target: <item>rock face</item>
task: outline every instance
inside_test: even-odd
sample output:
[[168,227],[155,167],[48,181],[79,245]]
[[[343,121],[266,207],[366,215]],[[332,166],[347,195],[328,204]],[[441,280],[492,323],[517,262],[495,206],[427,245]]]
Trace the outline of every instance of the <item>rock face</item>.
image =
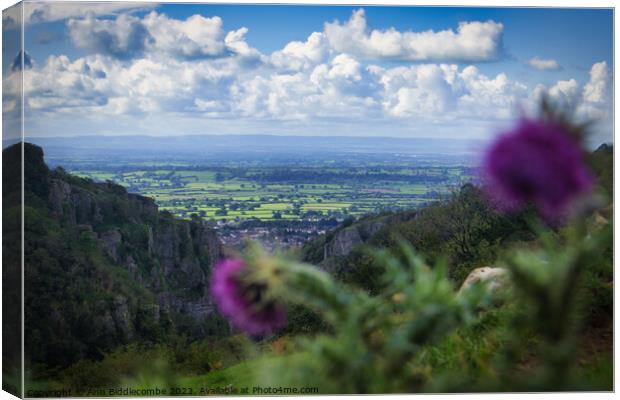
[[[189,221],[176,219],[170,213],[160,212],[152,199],[127,192],[124,187],[111,183],[97,183],[71,175],[60,168],[52,171],[45,164],[41,148],[25,142],[3,149],[3,212],[10,224],[3,225],[3,279],[15,283],[4,288],[19,287],[22,275],[24,284],[23,303],[17,301],[22,294],[13,290],[15,302],[8,312],[18,323],[10,326],[16,329],[21,325],[20,306],[24,305],[24,320],[25,359],[32,365],[42,364],[52,367],[65,367],[82,359],[97,359],[103,354],[131,341],[164,341],[170,334],[179,333],[192,337],[201,337],[217,328],[218,320],[214,317],[208,289],[208,278],[212,267],[221,256],[221,245],[215,233],[199,218]],[[22,215],[25,235],[22,246]],[[22,247],[24,267],[21,269]],[[22,195],[26,203],[21,207]]]
[[459,294],[460,294],[469,289],[477,283],[484,282],[487,284],[487,290],[492,293],[496,293],[506,286],[508,279],[508,270],[503,268],[486,266],[488,267],[475,268],[467,277],[459,290]]
[[122,235],[118,229],[112,229],[114,230],[107,231],[100,234],[100,238],[103,250],[115,263],[119,261],[118,251],[122,239]]
[[158,260],[160,268],[157,272],[163,276],[163,281],[157,281],[152,289],[161,290],[164,282],[167,289],[163,289],[164,296],[160,296],[160,306],[175,313],[187,315],[197,320],[203,319],[213,312],[208,291],[208,274],[212,266],[221,256],[221,245],[215,232],[200,221],[194,221],[187,223],[172,219],[168,219],[161,222],[152,232],[152,245],[151,252],[154,259]]
[[[100,290],[112,299],[100,301],[90,308],[99,310],[93,324],[98,327],[102,336],[118,338],[122,342],[129,341],[145,329],[146,320],[170,326],[181,324],[186,328],[194,323],[190,334],[200,335],[202,322],[214,312],[208,291],[208,279],[211,268],[221,256],[221,244],[215,232],[200,219],[186,220],[175,219],[170,213],[160,211],[152,199],[127,192],[125,188],[110,182],[98,183],[71,175],[60,169],[49,171],[43,160],[43,153],[40,148],[26,144],[26,156],[28,164],[26,170],[27,191],[38,197],[35,207],[43,207],[42,213],[59,225],[59,230],[67,237],[73,237],[76,243],[93,243],[76,246],[107,265],[105,273],[114,275],[124,270],[129,278],[119,275],[100,283]],[[111,281],[125,281],[131,279],[127,286],[140,288],[140,298],[128,294],[128,288],[121,294]],[[32,251],[52,241],[42,233]],[[27,254],[26,261],[31,260],[31,272],[36,274],[37,256]],[[89,279],[87,285],[97,285],[97,276],[85,276],[81,279]],[[46,252],[52,254],[58,249],[50,248]],[[87,268],[88,261],[82,265],[74,268]],[[79,287],[82,282],[69,282]],[[60,257],[56,256],[56,263],[61,264]],[[66,261],[78,265],[83,262]],[[74,301],[60,298],[57,301]]]
[[325,244],[324,249],[324,259],[336,256],[346,256],[357,246],[363,243],[362,238],[358,229],[354,227],[350,227],[338,232],[331,241]]
[[400,215],[398,216],[390,215],[365,221],[360,221],[343,229],[336,231],[333,236],[325,243],[324,247],[323,260],[327,260],[332,257],[344,257],[350,254],[356,247],[365,243],[369,240],[382,229],[397,222],[403,222],[403,219],[409,219],[415,217],[415,213],[410,215]]
[[[221,257],[221,244],[215,232],[200,220],[188,221],[177,220],[168,214],[160,214],[156,205],[152,199],[138,195],[128,193],[120,186],[110,183],[98,184],[90,182],[86,188],[67,182],[60,173],[50,172],[48,199],[51,214],[68,225],[81,229],[85,226],[92,226],[103,253],[112,261],[125,267],[141,285],[160,294],[158,307],[173,313],[183,314],[199,320],[213,312],[208,293],[208,273],[213,263]],[[139,257],[128,254],[121,259],[121,253],[127,253],[128,247],[144,250],[150,263],[157,266],[146,272],[139,265]],[[134,227],[99,230],[97,226],[112,220],[119,221],[122,225],[137,224],[142,233],[136,235]],[[115,197],[112,202],[103,201],[111,192]],[[129,337],[131,330],[123,327],[123,334]],[[125,314],[117,310],[114,315]]]

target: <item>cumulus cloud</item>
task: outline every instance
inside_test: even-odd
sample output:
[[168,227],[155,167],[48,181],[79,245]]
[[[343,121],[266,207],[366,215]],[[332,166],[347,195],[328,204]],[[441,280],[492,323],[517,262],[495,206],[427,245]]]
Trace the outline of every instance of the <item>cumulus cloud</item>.
[[542,59],[537,57],[533,57],[527,62],[529,66],[539,70],[557,70],[562,69],[560,65],[556,60],[552,59]]
[[204,17],[200,15],[193,15],[183,21],[169,18],[164,14],[159,14],[155,12],[151,12],[143,19],[142,23],[153,39],[151,43],[151,50],[155,52],[163,52],[172,56],[183,57],[190,59],[219,56],[223,55],[227,49],[224,41],[225,35],[221,18],[216,16],[212,17]]
[[215,57],[221,57],[232,54],[236,54],[257,58],[259,53],[243,40],[248,28],[242,28],[236,31],[224,32],[222,19],[218,16],[208,17],[193,15],[184,20],[177,20],[154,11],[141,18],[125,14],[120,15],[114,19],[104,19],[96,18],[91,15],[80,19],[69,19],[67,23],[70,37],[75,46],[93,53],[109,55],[122,59],[137,58],[147,52],[156,56],[164,56],[187,59],[188,60]]
[[548,96],[555,104],[565,110],[574,111],[580,101],[581,92],[578,83],[574,78],[569,80],[558,80],[548,91]]
[[328,56],[329,52],[326,39],[324,34],[319,32],[313,32],[305,42],[297,41],[290,42],[281,50],[275,51],[271,56],[271,62],[278,68],[283,69],[300,70],[311,67],[317,64],[325,61]]
[[489,78],[472,66],[461,70],[454,64],[427,64],[386,69],[376,66],[365,66],[353,56],[341,53],[302,71],[278,70],[267,65],[249,70],[240,65],[237,58],[211,59],[189,62],[172,58],[162,59],[147,58],[126,62],[110,56],[94,55],[72,61],[65,56],[52,56],[42,65],[25,71],[27,107],[31,110],[53,111],[73,109],[77,107],[88,108],[104,114],[146,114],[160,112],[185,113],[204,113],[223,118],[266,118],[280,120],[308,120],[312,118],[404,118],[443,119],[461,115],[475,117],[499,117],[513,111],[517,100],[525,90],[523,86],[508,79],[503,73]]
[[123,14],[114,20],[109,20],[97,19],[91,15],[83,19],[70,19],[67,23],[71,40],[76,47],[97,53],[108,54],[122,59],[137,57],[141,56],[147,45],[147,43],[153,40],[148,31],[138,18],[128,15]]
[[608,80],[608,71],[607,64],[605,61],[596,63],[591,67],[590,74],[590,79],[584,88],[584,92],[583,95],[586,102],[599,103],[603,102],[606,97],[606,91],[609,83]]
[[383,104],[387,114],[401,118],[411,117],[441,121],[453,120],[457,118],[492,120],[506,118],[514,114],[521,102],[527,100],[527,87],[519,82],[512,81],[503,73],[490,77],[482,73],[474,65],[461,69],[455,64],[425,64],[408,67],[400,67],[387,70],[377,70],[384,89]]
[[[503,73],[489,74],[472,65],[426,62],[389,67],[369,60],[355,48],[355,39],[345,52],[330,40],[328,29],[310,34],[305,41],[294,41],[266,56],[246,43],[247,28],[226,31],[220,17],[192,16],[182,21],[152,12],[140,18],[129,15],[101,19],[90,16],[80,19],[70,19],[67,23],[73,44],[87,50],[87,55],[73,60],[61,55],[38,61],[24,72],[27,113],[43,117],[29,120],[42,124],[61,120],[61,116],[79,116],[84,120],[139,121],[140,126],[155,124],[168,117],[169,121],[193,120],[199,132],[203,127],[229,129],[240,125],[273,129],[283,126],[309,130],[338,127],[357,133],[376,125],[383,133],[387,122],[392,130],[435,132],[442,127],[462,127],[465,120],[469,132],[491,122],[510,121],[520,109],[534,109],[541,93],[546,92],[556,101],[574,108],[583,116],[608,115],[610,76],[605,62],[597,63],[591,69],[589,82],[582,86],[574,79],[561,80],[547,87],[540,85],[533,88]],[[362,35],[370,40],[374,35],[363,22]],[[358,26],[363,13],[357,12],[353,18]],[[7,87],[6,94],[20,89]],[[389,45],[382,54],[392,54]],[[76,123],[69,126],[88,126]]]
[[[391,59],[417,61],[488,61],[497,58],[501,50],[503,24],[492,21],[460,22],[456,31],[450,29],[441,31],[401,32],[391,28],[386,30],[370,29],[367,25],[364,9],[354,12],[349,20],[343,24],[337,21],[325,24],[324,31],[312,33],[305,42],[293,41],[271,55],[271,61],[276,67],[296,70],[307,68],[336,54],[345,53],[363,59]],[[112,55],[120,58],[139,57],[145,51],[190,59],[224,56],[228,53],[242,54],[255,60],[260,58],[258,52],[250,47],[244,38],[248,28],[243,27],[235,31],[224,32],[222,18],[194,15],[184,20],[177,20],[154,11],[141,18],[122,13],[114,19],[101,19],[90,15],[85,18],[70,18],[67,24],[71,39],[76,46],[89,51]]]
[[603,61],[592,65],[589,73],[590,77],[588,81],[585,85],[581,85],[576,79],[560,80],[549,87],[541,84],[536,86],[530,95],[532,105],[537,104],[545,94],[550,102],[566,112],[573,113],[577,119],[590,122],[607,122],[611,127],[612,106],[611,97],[609,93],[611,85],[607,63]]
[[78,107],[101,106],[107,104],[107,87],[111,84],[105,79],[107,75],[100,70],[101,63],[89,63],[84,59],[79,59],[72,63],[67,56],[51,56],[41,68],[35,68],[24,70],[24,89],[26,106],[33,110],[41,110],[45,111],[74,109]]
[[446,69],[451,69],[455,66],[429,64],[409,67],[402,67],[385,70],[373,70],[379,78],[384,90],[383,105],[386,112],[396,117],[407,117],[429,115],[439,113],[446,113],[453,110],[459,89],[451,85],[447,80]]
[[378,121],[415,125],[444,124],[456,121],[507,121],[514,117],[515,112],[538,101],[537,93],[544,91],[555,101],[578,108],[579,115],[595,116],[602,114],[607,97],[608,73],[598,65],[593,66],[590,81],[582,87],[575,79],[558,81],[547,89],[541,85],[532,89],[502,73],[490,77],[474,66],[460,67],[456,64],[420,64],[387,68],[376,65],[366,65],[350,54],[340,53],[319,61],[308,67],[295,71],[288,68],[279,69],[267,63],[248,70],[237,57],[213,58],[189,61],[172,58],[147,58],[126,61],[98,54],[71,60],[65,56],[51,56],[42,64],[24,71],[27,110],[32,113],[72,113],[76,115],[123,116],[133,115],[147,119],[153,116],[182,115],[211,120],[280,121],[302,121],[306,124],[316,124],[325,121],[348,123],[355,121],[367,124]]
[[370,29],[367,25],[364,9],[360,9],[354,12],[350,19],[344,24],[337,21],[325,24],[324,33],[331,47],[339,52],[344,52],[365,58],[385,58],[418,61],[488,61],[497,58],[500,54],[503,25],[494,21],[478,22],[460,22],[456,32],[452,30],[435,31],[431,30],[416,32],[400,32],[393,28],[384,30]]
[[583,89],[583,100],[577,108],[577,112],[585,118],[592,120],[611,119],[612,113],[612,103],[609,94],[610,83],[607,63],[603,61],[594,64],[590,70],[590,79]]

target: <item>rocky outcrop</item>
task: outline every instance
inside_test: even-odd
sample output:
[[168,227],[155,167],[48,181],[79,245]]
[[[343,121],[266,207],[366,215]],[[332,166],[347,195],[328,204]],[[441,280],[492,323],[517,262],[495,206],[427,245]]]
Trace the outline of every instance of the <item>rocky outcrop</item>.
[[346,256],[357,246],[363,243],[359,230],[353,226],[342,230],[336,234],[332,240],[325,244],[324,249],[324,259],[336,256]]
[[117,228],[104,232],[100,235],[102,247],[104,251],[114,262],[118,262],[119,260],[118,250],[121,242],[122,237],[120,232]]
[[128,299],[123,296],[116,296],[114,303],[114,309],[113,319],[115,323],[117,330],[125,341],[131,340],[134,335],[134,322],[133,322],[135,318],[130,312],[128,301]]
[[[43,152],[39,156],[33,157],[32,163],[41,165],[42,184],[47,186],[47,198],[50,215],[64,225],[95,241],[108,260],[126,270],[136,283],[154,294],[157,303],[143,306],[158,311],[153,313],[159,321],[161,310],[166,310],[167,314],[189,316],[199,322],[214,311],[208,292],[208,278],[210,269],[221,256],[221,244],[214,230],[198,218],[190,221],[176,219],[168,213],[160,213],[153,199],[127,192],[125,188],[112,182],[98,183],[75,177],[60,169],[51,172],[42,161]],[[136,316],[127,300],[122,296],[116,298],[113,306],[102,317],[102,326],[110,327],[110,320],[114,321],[115,330],[127,340],[133,337]]]
[[459,290],[459,295],[470,289],[475,285],[482,283],[486,284],[486,290],[490,293],[494,294],[499,292],[501,289],[505,288],[508,282],[508,272],[505,268],[493,267],[488,266],[474,269],[467,277]]
[[[220,243],[214,231],[198,218],[188,221],[174,218],[170,213],[160,212],[152,199],[127,192],[122,186],[111,183],[99,183],[72,175],[61,168],[51,170],[45,165],[42,148],[27,143],[9,147],[3,151],[3,202],[15,209],[11,230],[3,230],[3,235],[18,243],[22,239],[21,220],[21,199],[25,198],[23,246],[5,246],[16,272],[10,277],[14,282],[22,275],[29,285],[22,302],[25,306],[23,325],[27,362],[63,368],[79,360],[98,357],[128,342],[146,340],[154,342],[165,339],[170,334],[179,333],[196,338],[206,334],[214,311],[210,300],[208,278],[212,267],[221,256]],[[20,268],[22,252],[25,268]]]
[[358,246],[367,242],[382,229],[396,223],[415,217],[414,213],[409,214],[391,215],[359,221],[352,225],[336,231],[330,239],[325,242],[323,260],[327,260],[332,257],[344,257],[348,255]]
[[[52,215],[57,218],[62,219],[65,215],[65,211],[63,206],[69,201],[71,194],[71,185],[63,180],[57,179],[50,179],[49,189],[49,203],[51,210]],[[75,224],[75,217],[72,218],[68,216],[70,222]]]
[[51,178],[49,188],[49,198],[50,208],[53,215],[68,222],[73,225],[80,224],[99,223],[103,220],[100,209],[92,193],[70,184],[60,179]]
[[161,268],[158,272],[163,276],[163,281],[158,281],[156,285],[165,284],[166,289],[159,295],[159,306],[168,310],[173,314],[188,315],[197,320],[203,319],[213,312],[208,289],[208,275],[210,268],[221,256],[221,244],[215,232],[200,220],[179,223],[179,221],[170,219],[162,222],[152,233],[152,253],[154,258],[158,260]]

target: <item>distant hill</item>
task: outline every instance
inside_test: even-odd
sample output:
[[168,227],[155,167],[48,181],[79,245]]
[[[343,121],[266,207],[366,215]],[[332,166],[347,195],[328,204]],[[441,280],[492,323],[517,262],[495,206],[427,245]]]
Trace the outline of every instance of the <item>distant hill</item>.
[[456,139],[369,137],[248,135],[201,135],[169,136],[163,137],[131,135],[127,136],[107,136],[47,137],[27,138],[31,142],[46,149],[46,161],[52,165],[62,165],[69,168],[73,163],[79,162],[83,165],[88,162],[95,164],[104,161],[114,160],[118,163],[143,162],[179,162],[201,164],[215,163],[220,166],[223,161],[239,161],[243,162],[257,160],[281,163],[334,160],[343,161],[361,159],[367,160],[373,156],[382,161],[391,160],[426,161],[447,156],[451,162],[465,162],[485,146],[483,141]]
[[[26,358],[28,363],[64,366],[84,358],[95,358],[121,344],[136,340],[156,342],[164,340],[168,334],[179,333],[193,337],[200,337],[228,328],[213,313],[208,291],[208,277],[212,266],[221,257],[221,245],[214,231],[198,219],[190,221],[178,220],[168,213],[160,211],[152,199],[129,193],[121,186],[111,183],[97,183],[68,174],[63,169],[50,170],[43,161],[43,150],[27,142],[24,146],[25,195],[25,326]],[[3,150],[5,216],[3,248],[7,263],[18,269],[20,228],[20,181],[18,173],[21,156],[21,145],[15,145]],[[13,272],[3,283],[20,281]]]

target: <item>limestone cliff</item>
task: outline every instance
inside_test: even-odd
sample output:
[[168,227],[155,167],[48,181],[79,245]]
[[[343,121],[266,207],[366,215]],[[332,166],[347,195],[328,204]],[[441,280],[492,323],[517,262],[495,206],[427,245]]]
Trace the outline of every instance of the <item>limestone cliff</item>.
[[415,218],[415,212],[403,212],[398,214],[393,214],[381,216],[375,216],[355,222],[352,225],[336,229],[325,237],[325,242],[323,248],[323,262],[327,261],[331,258],[348,256],[355,248],[366,243],[374,237],[380,231],[397,223]]
[[[61,169],[51,170],[44,164],[42,148],[25,143],[24,147],[25,285],[26,338],[32,362],[65,364],[84,357],[96,356],[102,351],[136,339],[156,340],[171,332],[200,336],[205,334],[205,321],[214,315],[208,291],[208,281],[211,268],[221,255],[221,245],[214,231],[198,218],[189,221],[177,219],[169,213],[160,211],[152,199],[127,192],[123,187],[110,182],[98,183],[72,175]],[[21,145],[15,145],[3,151],[3,167],[21,162]],[[20,192],[16,185],[3,190]]]

